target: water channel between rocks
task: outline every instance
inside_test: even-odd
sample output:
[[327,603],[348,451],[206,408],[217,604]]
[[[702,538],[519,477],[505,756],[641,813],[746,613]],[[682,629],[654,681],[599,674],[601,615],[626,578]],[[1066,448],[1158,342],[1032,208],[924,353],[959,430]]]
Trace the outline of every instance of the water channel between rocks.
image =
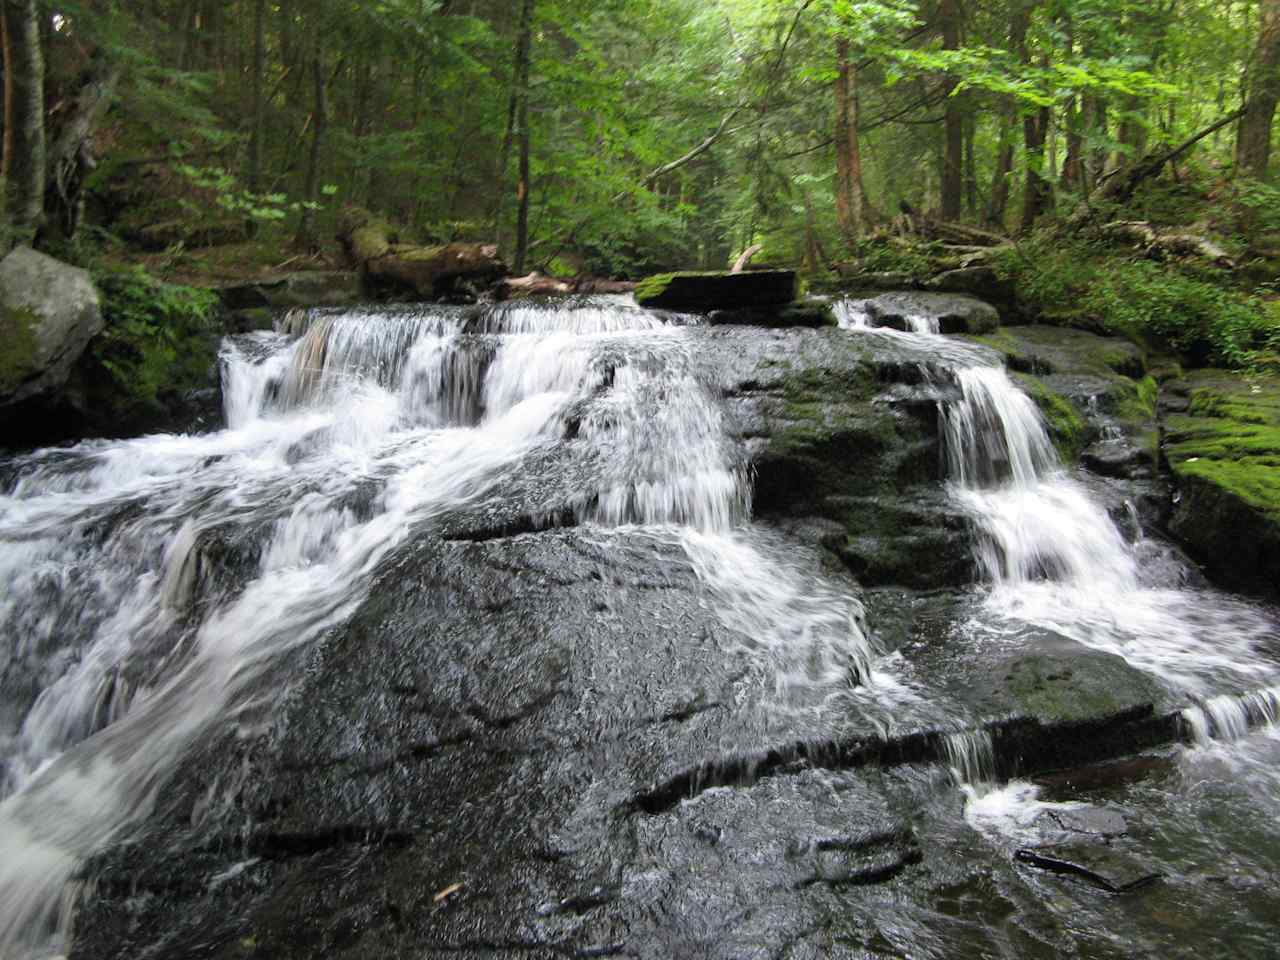
[[[1205,586],[1169,544],[1123,518],[1131,490],[1064,470],[1037,410],[988,351],[912,319],[907,333],[870,328],[854,303],[841,305],[839,331],[722,330],[611,298],[478,309],[423,306],[312,312],[299,335],[253,334],[228,340],[222,353],[226,430],[41,450],[0,464],[0,958],[499,955],[979,957],[1272,956],[1280,856],[1280,649],[1275,611]],[[975,582],[926,590],[861,586],[831,558],[828,521],[777,510],[778,490],[802,489],[808,477],[767,473],[786,417],[834,418],[789,385],[821,381],[831,403],[868,376],[877,381],[867,408],[912,421],[928,448],[919,491],[966,536]],[[1100,750],[1106,762],[1038,775],[1029,743],[1062,740],[1062,755],[1085,758],[1114,731],[1149,740]],[[856,500],[861,464],[846,448],[836,464]]]

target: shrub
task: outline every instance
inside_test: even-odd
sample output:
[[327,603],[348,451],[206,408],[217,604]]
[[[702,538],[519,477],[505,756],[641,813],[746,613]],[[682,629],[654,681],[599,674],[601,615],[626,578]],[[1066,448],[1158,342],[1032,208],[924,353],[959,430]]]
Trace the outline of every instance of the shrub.
[[219,298],[211,291],[163,283],[151,277],[140,267],[101,273],[95,278],[101,294],[105,329],[92,345],[93,354],[131,405],[156,406],[164,392],[185,390],[204,383],[216,350],[216,314]]

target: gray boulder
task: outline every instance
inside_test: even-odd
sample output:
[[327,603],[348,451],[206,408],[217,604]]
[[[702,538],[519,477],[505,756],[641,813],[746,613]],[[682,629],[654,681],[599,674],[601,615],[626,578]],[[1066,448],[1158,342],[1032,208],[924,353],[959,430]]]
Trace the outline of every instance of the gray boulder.
[[26,247],[18,247],[0,261],[0,408],[51,395],[65,385],[73,367],[92,338],[104,328],[99,297],[87,271],[66,264]]
[[943,334],[963,333],[982,334],[993,332],[999,325],[999,314],[994,306],[969,295],[928,292],[897,292],[884,294],[867,301],[866,308],[875,325],[910,331],[924,324]]

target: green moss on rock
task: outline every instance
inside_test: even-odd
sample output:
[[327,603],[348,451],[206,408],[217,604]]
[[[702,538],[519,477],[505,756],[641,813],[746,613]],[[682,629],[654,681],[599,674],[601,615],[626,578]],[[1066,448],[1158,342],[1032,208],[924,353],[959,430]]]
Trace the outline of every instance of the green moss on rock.
[[9,393],[38,371],[39,345],[37,335],[40,319],[32,309],[23,307],[0,309],[0,395]]
[[1087,427],[1084,420],[1068,398],[1050,389],[1040,378],[1029,374],[1020,373],[1015,375],[1040,410],[1051,438],[1064,461],[1072,462],[1078,458],[1087,436]]
[[1280,594],[1280,378],[1245,379],[1222,371],[1204,370],[1190,375],[1184,384],[1189,400],[1186,412],[1167,417],[1164,452],[1180,495],[1170,526],[1195,558],[1206,564],[1211,574],[1229,585],[1273,596]]

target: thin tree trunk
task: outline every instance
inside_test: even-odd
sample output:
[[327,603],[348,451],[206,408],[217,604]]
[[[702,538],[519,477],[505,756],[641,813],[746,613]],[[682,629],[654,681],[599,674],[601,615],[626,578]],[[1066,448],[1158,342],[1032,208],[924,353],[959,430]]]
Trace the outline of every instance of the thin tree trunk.
[[1237,134],[1236,162],[1239,172],[1263,180],[1267,174],[1271,149],[1271,134],[1273,118],[1280,96],[1280,0],[1262,0],[1260,7],[1260,32],[1253,56],[1247,91],[1245,113],[1240,122]]
[[255,194],[259,192],[261,175],[261,153],[264,118],[263,88],[265,64],[265,14],[266,0],[254,0],[254,28],[251,74],[252,96],[250,137],[248,147],[248,168],[246,181],[248,192]]
[[1125,111],[1120,122],[1118,133],[1118,140],[1123,149],[1116,151],[1114,165],[1117,169],[1135,162],[1145,154],[1148,137],[1148,128],[1143,116],[1144,110],[1143,101],[1137,97],[1127,97],[1124,104]]
[[1061,184],[1066,189],[1083,187],[1083,135],[1081,129],[1081,112],[1077,107],[1076,97],[1071,97],[1066,108],[1066,153],[1061,172]]
[[858,131],[860,116],[860,98],[857,64],[851,61],[848,40],[839,37],[836,44],[837,74],[835,85],[835,113],[834,148],[836,152],[836,200],[837,223],[846,243],[852,244],[864,233],[870,210],[864,187],[860,141]]
[[534,6],[534,0],[523,0],[516,60],[516,88],[519,94],[516,119],[519,145],[519,170],[516,190],[517,208],[517,229],[514,268],[516,275],[523,275],[529,247],[528,226],[530,175],[529,82]]
[[[952,95],[957,83],[954,77],[947,75],[943,82],[944,104],[944,131],[945,143],[941,176],[941,215],[945,221],[955,221],[961,217],[963,197],[963,118],[958,98]],[[960,44],[960,16],[957,0],[941,0],[938,16],[941,22],[944,50],[957,50]]]
[[[1049,107],[1042,107],[1034,112],[1026,114],[1023,119],[1026,174],[1021,221],[1021,228],[1025,230],[1030,228],[1041,215],[1048,210],[1051,204],[1051,184],[1044,178],[1045,147],[1050,117]],[[1037,0],[1025,0],[1015,13],[1011,28],[1011,36],[1024,64],[1030,64],[1030,52],[1026,40],[1032,13]]]
[[999,140],[997,156],[985,219],[988,226],[994,226],[1003,229],[1009,200],[1014,159],[1014,128],[1016,116],[1016,106],[1010,101],[1007,105],[1000,122]]
[[314,228],[314,211],[312,207],[319,195],[319,169],[324,137],[327,125],[327,110],[325,92],[325,73],[323,63],[322,30],[319,24],[312,26],[315,33],[312,68],[314,105],[313,116],[313,135],[303,194],[304,205],[300,219],[296,242],[297,246],[311,252],[317,251],[319,245]]
[[5,206],[11,234],[3,240],[6,248],[16,242],[31,242],[42,221],[46,179],[46,147],[44,121],[44,68],[39,25],[39,5],[36,0],[3,0],[2,16],[5,77],[5,103],[2,172],[5,191]]
[[964,187],[966,214],[976,222],[979,202],[975,143],[977,130],[977,118],[971,110],[966,117],[964,136]]
[[1089,138],[1093,141],[1092,150],[1086,150],[1082,173],[1083,173],[1086,192],[1092,192],[1097,186],[1105,172],[1108,153],[1105,145],[1109,134],[1108,107],[1106,100],[1094,97],[1086,97],[1083,102],[1083,122]]

